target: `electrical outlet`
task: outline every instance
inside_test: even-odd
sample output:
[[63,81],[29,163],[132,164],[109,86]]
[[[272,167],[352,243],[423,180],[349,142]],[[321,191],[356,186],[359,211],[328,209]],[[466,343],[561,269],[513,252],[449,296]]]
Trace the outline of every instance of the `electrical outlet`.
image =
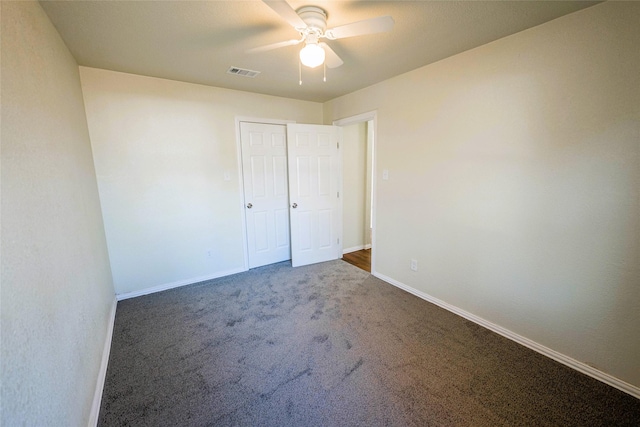
[[210,258],[212,257],[212,250],[210,249],[209,248],[206,252],[206,256]]
[[413,271],[418,271],[418,261],[415,259],[411,259],[410,264],[410,269]]

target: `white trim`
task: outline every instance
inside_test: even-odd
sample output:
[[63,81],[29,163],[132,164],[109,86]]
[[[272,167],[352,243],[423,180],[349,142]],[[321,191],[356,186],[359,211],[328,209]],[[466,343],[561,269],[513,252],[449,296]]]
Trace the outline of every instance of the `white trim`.
[[372,245],[370,244],[366,244],[368,245],[364,245],[364,249],[366,250],[371,249]]
[[635,386],[577,360],[556,351],[482,318],[413,288],[380,273],[373,273],[374,276],[392,285],[397,287],[475,323],[526,347],[593,378],[618,389],[632,396],[640,399],[640,387]]
[[367,112],[352,116],[336,120],[333,121],[332,125],[342,127],[347,126],[353,124],[365,122],[376,119],[377,109],[373,111]]
[[93,427],[97,426],[99,414],[106,376],[110,352],[114,326],[117,303],[117,299],[114,297],[109,315],[109,320],[104,344],[102,357],[92,404],[89,419],[88,426]]
[[[366,248],[365,245],[360,245],[352,247],[344,249],[343,250],[343,254],[345,254],[357,251],[362,250]],[[368,245],[366,246],[371,246],[369,245]]]
[[136,291],[118,294],[116,296],[118,301],[155,293],[188,285],[210,280],[246,271],[249,269],[243,268],[235,269],[217,273],[210,275],[191,278],[174,282],[151,287]]
[[371,183],[372,189],[372,198],[371,202],[372,206],[371,221],[371,259],[370,266],[372,274],[376,272],[376,259],[377,223],[377,176],[378,148],[379,142],[378,135],[378,125],[377,112],[373,112],[373,136],[372,143],[373,141],[372,158],[372,174],[373,178]]
[[[294,120],[276,119],[263,118],[246,116],[235,116],[236,127],[239,131],[239,122],[246,122],[266,124],[276,124],[285,125],[289,123],[297,123]],[[239,132],[237,135],[239,136]]]
[[337,189],[339,197],[338,203],[339,213],[338,242],[338,247],[336,247],[336,255],[340,258],[342,254],[344,254],[344,191],[344,170],[343,153],[344,145],[343,128],[332,125],[336,130],[337,142],[338,172],[338,189]]
[[238,181],[239,184],[238,189],[240,196],[240,215],[242,223],[243,255],[244,269],[249,270],[248,248],[246,225],[246,216],[244,192],[244,186],[242,162],[241,135],[241,123],[243,120],[236,116],[235,121],[236,141]]

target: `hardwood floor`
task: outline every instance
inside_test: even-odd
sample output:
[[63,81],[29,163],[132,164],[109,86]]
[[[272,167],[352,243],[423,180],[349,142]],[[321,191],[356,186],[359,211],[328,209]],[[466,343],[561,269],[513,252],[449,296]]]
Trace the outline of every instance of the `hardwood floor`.
[[368,272],[371,272],[371,249],[366,249],[348,253],[343,255],[343,260],[351,264]]

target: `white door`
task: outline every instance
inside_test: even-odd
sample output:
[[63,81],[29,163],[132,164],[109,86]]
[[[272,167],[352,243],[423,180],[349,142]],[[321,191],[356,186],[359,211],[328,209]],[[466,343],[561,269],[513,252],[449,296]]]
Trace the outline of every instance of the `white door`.
[[249,269],[291,259],[288,190],[287,161],[286,127],[282,125],[240,122],[241,134],[242,165],[244,186],[247,238]]
[[341,168],[338,144],[341,129],[335,126],[329,126],[298,124],[287,124],[289,179],[289,190],[291,230],[291,245],[292,263],[293,267],[342,258],[342,246],[340,239],[342,232],[342,205],[339,193],[340,188]]

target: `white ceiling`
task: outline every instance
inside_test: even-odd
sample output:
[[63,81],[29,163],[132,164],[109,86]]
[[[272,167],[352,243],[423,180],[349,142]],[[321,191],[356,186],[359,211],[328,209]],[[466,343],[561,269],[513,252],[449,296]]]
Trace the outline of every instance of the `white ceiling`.
[[[40,1],[44,9],[80,65],[298,99],[323,102],[545,22],[595,4],[590,1],[358,1],[289,0],[294,9],[307,5],[321,6],[328,14],[328,28],[360,20],[390,14],[396,22],[392,32],[331,41],[330,45],[345,62],[341,67],[327,70],[327,83],[322,82],[322,67],[313,70],[303,67],[303,86],[298,85],[298,52],[301,46],[291,46],[262,53],[246,54],[244,50],[267,44],[297,38],[297,32],[261,1]],[[262,71],[255,79],[225,73],[232,66]]]

